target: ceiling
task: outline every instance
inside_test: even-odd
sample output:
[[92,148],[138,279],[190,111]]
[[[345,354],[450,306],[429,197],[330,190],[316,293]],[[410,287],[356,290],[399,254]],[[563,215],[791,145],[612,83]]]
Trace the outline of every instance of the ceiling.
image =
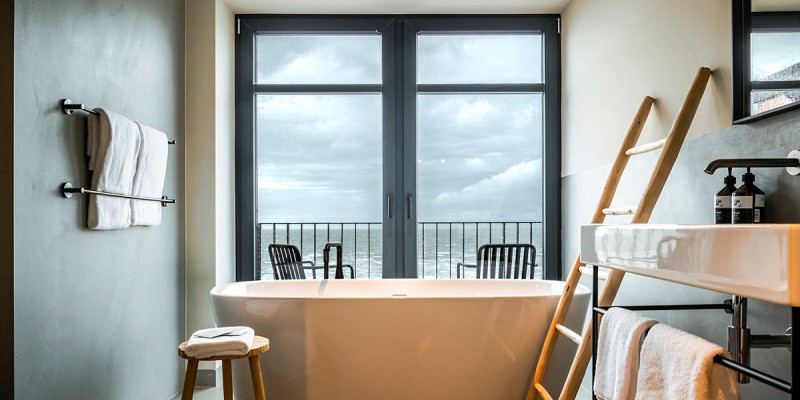
[[279,0],[225,0],[234,13],[322,14],[483,14],[524,13],[560,13],[570,0],[413,0]]

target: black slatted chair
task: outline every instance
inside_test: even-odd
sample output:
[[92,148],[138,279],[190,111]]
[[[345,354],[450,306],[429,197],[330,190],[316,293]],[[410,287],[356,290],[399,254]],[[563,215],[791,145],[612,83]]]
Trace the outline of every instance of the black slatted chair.
[[[317,270],[324,270],[324,266],[317,266],[311,261],[302,261],[300,252],[297,246],[284,244],[270,244],[268,249],[274,274],[274,279],[278,280],[307,279],[306,270],[310,270],[313,279],[316,279]],[[349,265],[343,265],[343,268],[350,270],[350,278],[354,279],[354,269]],[[328,268],[335,270],[335,265]]]
[[477,279],[533,279],[534,277],[536,250],[534,246],[530,244],[487,244],[480,247],[477,254],[477,265],[457,263],[457,278],[464,278],[467,269],[475,269]]

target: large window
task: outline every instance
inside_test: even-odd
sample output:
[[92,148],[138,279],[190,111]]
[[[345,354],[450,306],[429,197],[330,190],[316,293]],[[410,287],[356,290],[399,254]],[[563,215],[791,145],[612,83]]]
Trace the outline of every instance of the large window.
[[764,0],[732,0],[733,66],[733,114],[734,124],[749,123],[781,113],[800,108],[800,12],[797,2],[772,2]]
[[237,279],[273,279],[268,249],[270,243],[288,243],[297,246],[303,259],[322,265],[322,247],[328,242],[343,243],[345,264],[353,265],[357,279],[390,277],[455,278],[457,262],[474,262],[478,246],[489,243],[532,243],[537,250],[535,275],[542,278],[559,279],[559,58],[558,19],[554,16],[327,16],[238,16],[237,56]]

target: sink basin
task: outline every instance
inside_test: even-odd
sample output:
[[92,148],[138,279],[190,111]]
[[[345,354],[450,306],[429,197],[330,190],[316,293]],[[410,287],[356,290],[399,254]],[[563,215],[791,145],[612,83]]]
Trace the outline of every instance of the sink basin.
[[581,260],[586,263],[692,286],[790,306],[800,306],[800,224],[688,225],[585,225],[581,227]]

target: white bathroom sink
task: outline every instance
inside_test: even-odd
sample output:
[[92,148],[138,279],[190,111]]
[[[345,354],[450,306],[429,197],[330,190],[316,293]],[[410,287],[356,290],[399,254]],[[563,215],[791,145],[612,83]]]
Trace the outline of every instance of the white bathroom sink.
[[584,263],[606,267],[692,286],[785,305],[800,306],[800,224],[714,225],[584,225],[581,229],[581,258]]

